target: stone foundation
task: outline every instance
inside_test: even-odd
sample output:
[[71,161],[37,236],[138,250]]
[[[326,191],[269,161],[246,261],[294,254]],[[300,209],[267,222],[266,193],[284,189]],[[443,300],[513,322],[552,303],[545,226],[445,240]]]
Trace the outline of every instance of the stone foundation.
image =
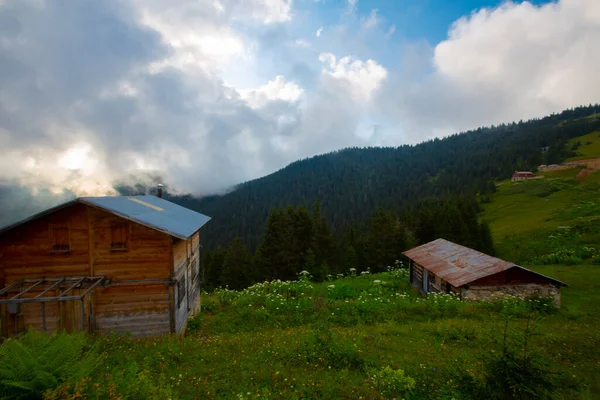
[[481,286],[472,286],[467,289],[463,289],[463,298],[469,300],[491,300],[503,297],[509,295],[524,298],[535,296],[544,297],[553,297],[556,308],[560,307],[561,298],[560,293],[560,289],[551,284],[520,284],[518,285]]

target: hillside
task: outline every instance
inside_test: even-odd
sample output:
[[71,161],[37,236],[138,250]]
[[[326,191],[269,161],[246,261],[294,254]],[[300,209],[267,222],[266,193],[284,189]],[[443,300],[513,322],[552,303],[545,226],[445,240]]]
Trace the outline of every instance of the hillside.
[[[191,197],[174,197],[172,200],[212,216],[214,220],[205,228],[204,245],[209,249],[227,245],[237,235],[251,250],[258,246],[266,220],[274,207],[298,206],[303,204],[310,207],[318,201],[334,232],[339,234],[351,222],[365,222],[376,206],[395,211],[424,199],[459,194],[472,194],[490,191],[490,181],[508,178],[515,169],[530,169],[542,164],[553,164],[594,149],[586,139],[581,147],[574,149],[573,143],[567,145],[569,140],[596,131],[600,126],[600,122],[591,117],[595,108],[590,106],[570,110],[540,119],[475,130],[425,142],[414,146],[403,146],[395,148],[351,148],[298,161],[268,176],[239,185],[234,191],[222,196],[212,196],[198,200]],[[547,152],[540,151],[547,146]]]
[[[561,309],[555,310],[546,299],[502,299],[491,302],[467,303],[447,294],[422,297],[408,285],[407,272],[401,265],[379,274],[364,273],[371,265],[363,264],[355,271],[348,270],[319,284],[304,274],[291,281],[260,283],[241,291],[223,289],[202,293],[202,313],[189,321],[186,336],[131,340],[127,337],[91,337],[62,335],[52,339],[30,333],[17,346],[16,341],[5,342],[0,349],[0,361],[7,377],[0,382],[0,389],[13,394],[46,392],[46,399],[70,398],[275,399],[326,398],[413,399],[499,399],[513,398],[594,399],[600,397],[600,341],[598,305],[600,301],[600,202],[600,171],[583,176],[579,167],[543,173],[542,179],[521,182],[499,181],[495,192],[483,203],[480,218],[489,223],[499,257],[524,263],[529,268],[569,284],[562,291]],[[52,353],[62,363],[34,362],[35,352],[24,351],[22,347],[47,349],[40,358]],[[8,374],[16,370],[28,378],[15,384]],[[41,365],[46,365],[44,373],[37,373]]]
[[483,218],[489,223],[498,254],[518,263],[539,263],[546,258],[558,257],[555,259],[548,259],[549,263],[570,263],[577,264],[586,261],[600,263],[600,197],[600,171],[593,172],[588,175],[581,174],[581,167],[542,173],[543,179],[520,182],[501,181],[497,185],[497,190],[491,203],[483,204]]
[[[29,333],[20,343],[27,348],[43,347],[63,361],[60,367],[46,367],[44,374],[36,374],[41,363],[32,362],[37,352],[25,352],[13,341],[0,347],[0,364],[12,370],[27,368],[27,378],[12,387],[10,375],[0,383],[0,389],[16,395],[33,388],[42,393],[47,387],[46,399],[70,398],[273,399],[331,398],[406,399],[501,399],[512,398],[591,399],[600,397],[599,367],[600,347],[597,306],[600,299],[600,271],[593,265],[553,265],[530,267],[565,282],[570,286],[563,289],[561,309],[556,311],[546,299],[517,300],[508,298],[491,302],[467,303],[449,295],[420,296],[409,286],[407,270],[398,269],[378,274],[360,274],[367,266],[325,283],[312,283],[307,275],[293,281],[262,283],[242,291],[222,290],[202,294],[202,313],[190,321],[185,338],[167,337],[135,340],[113,336],[104,337],[60,336],[51,341]],[[62,380],[49,379],[48,374],[57,374]]]
[[[396,212],[423,199],[490,191],[490,181],[507,178],[516,169],[528,169],[539,165],[559,162],[569,157],[584,158],[595,151],[598,145],[592,133],[600,126],[598,115],[593,113],[597,106],[580,107],[542,118],[479,129],[425,142],[417,145],[392,148],[350,148],[298,161],[281,170],[259,179],[241,184],[224,196],[211,196],[200,199],[189,196],[166,196],[173,201],[211,216],[213,220],[205,227],[203,245],[207,250],[225,246],[237,235],[253,251],[260,242],[266,220],[273,208],[303,205],[310,207],[318,201],[335,234],[339,234],[352,222],[361,223],[366,222],[377,205]],[[74,197],[74,193],[66,191],[58,195],[41,190],[34,196],[24,188],[0,185],[0,225],[5,225]],[[122,194],[137,194],[146,192],[149,188],[116,186]]]

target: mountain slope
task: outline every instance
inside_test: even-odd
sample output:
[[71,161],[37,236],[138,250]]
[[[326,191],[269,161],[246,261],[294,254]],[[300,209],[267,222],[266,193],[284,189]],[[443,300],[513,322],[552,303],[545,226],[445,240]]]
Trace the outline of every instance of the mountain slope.
[[393,148],[351,148],[294,162],[287,167],[268,176],[239,185],[235,190],[225,195],[208,197],[198,200],[191,197],[173,197],[172,200],[213,217],[204,234],[205,247],[214,248],[224,245],[238,235],[252,249],[258,244],[267,218],[274,207],[309,205],[319,202],[334,231],[339,232],[351,222],[364,222],[376,206],[396,210],[426,198],[439,197],[454,194],[471,194],[493,190],[491,180],[508,178],[515,169],[532,169],[538,165],[556,163],[576,154],[566,144],[571,139],[592,132],[600,127],[600,123],[591,117],[596,108],[589,106],[574,109],[540,119],[488,128],[482,128],[442,139],[431,140],[418,145]]
[[[503,181],[498,183],[498,190],[491,198],[491,202],[482,205],[483,210],[482,218],[488,222],[493,234],[494,242],[499,256],[520,264],[563,264],[600,263],[600,201],[598,200],[600,191],[600,171],[592,172],[582,178],[581,166],[568,169],[542,173],[545,178],[528,181],[518,182]],[[600,151],[595,155],[600,156]]]

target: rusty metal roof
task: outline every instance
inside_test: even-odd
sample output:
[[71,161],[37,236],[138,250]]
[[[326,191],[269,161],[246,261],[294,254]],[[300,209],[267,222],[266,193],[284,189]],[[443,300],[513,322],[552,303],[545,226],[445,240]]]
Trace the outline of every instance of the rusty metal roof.
[[508,270],[512,268],[517,268],[525,270],[541,276],[560,285],[567,286],[566,284],[557,280],[527,269],[510,262],[485,254],[475,250],[440,238],[402,253],[406,256],[426,269],[450,283],[455,287],[459,287],[484,277]]

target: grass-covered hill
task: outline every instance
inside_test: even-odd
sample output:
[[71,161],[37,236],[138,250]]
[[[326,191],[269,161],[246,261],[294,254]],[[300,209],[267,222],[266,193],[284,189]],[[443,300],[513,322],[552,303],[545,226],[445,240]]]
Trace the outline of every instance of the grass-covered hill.
[[[562,291],[562,305],[557,311],[547,299],[502,299],[492,302],[466,303],[448,295],[420,296],[408,283],[407,272],[398,263],[382,274],[368,274],[368,264],[316,284],[307,274],[301,274],[294,281],[260,283],[241,291],[222,289],[202,294],[202,312],[189,321],[186,336],[133,340],[125,337],[87,338],[77,336],[48,338],[31,334],[20,341],[5,342],[0,348],[0,389],[3,395],[46,392],[46,398],[221,399],[395,399],[600,399],[600,339],[598,305],[600,301],[599,228],[598,188],[600,176],[595,172],[578,181],[579,168],[544,174],[544,179],[513,183],[507,180],[498,182],[498,189],[483,206],[482,218],[489,221],[499,255],[569,284]],[[32,356],[27,348],[39,349]]]
[[[580,264],[584,262],[600,264],[600,171],[593,171],[580,178],[582,167],[575,167],[569,169],[539,173],[545,178],[528,181],[514,182],[507,180],[497,183],[497,189],[492,202],[482,205],[484,211],[482,216],[489,224],[492,231],[496,249],[499,255],[518,263],[533,264]],[[597,138],[600,133],[594,133]]]

